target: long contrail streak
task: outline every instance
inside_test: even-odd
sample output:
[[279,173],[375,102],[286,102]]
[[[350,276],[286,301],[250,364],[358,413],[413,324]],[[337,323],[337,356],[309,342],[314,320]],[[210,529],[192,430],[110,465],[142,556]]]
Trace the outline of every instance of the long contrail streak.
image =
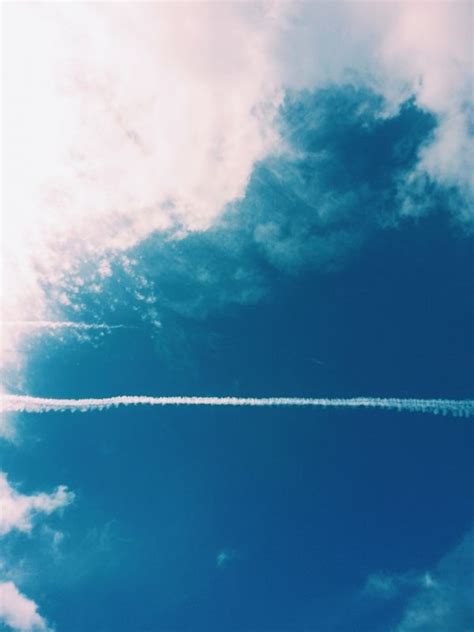
[[156,397],[146,396],[118,396],[103,398],[65,399],[44,398],[19,395],[2,395],[0,399],[0,412],[40,413],[54,411],[77,411],[84,412],[122,406],[223,406],[246,407],[309,407],[332,408],[369,408],[393,410],[406,412],[438,414],[468,417],[474,415],[474,400],[428,399],[362,397],[350,398],[313,398],[291,397],[235,397],[171,396]]

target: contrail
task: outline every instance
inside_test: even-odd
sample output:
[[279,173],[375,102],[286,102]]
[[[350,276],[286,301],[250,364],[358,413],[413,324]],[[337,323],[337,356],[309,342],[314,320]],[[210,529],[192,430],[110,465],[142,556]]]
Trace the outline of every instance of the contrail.
[[123,328],[126,326],[124,325],[111,325],[104,323],[89,323],[69,321],[57,321],[36,320],[32,321],[4,321],[0,322],[0,326],[12,327],[30,330],[56,330],[63,329],[86,330],[107,330]]
[[93,410],[101,410],[121,406],[223,406],[246,407],[310,407],[333,408],[374,408],[419,413],[426,413],[469,417],[474,414],[474,400],[424,399],[364,397],[348,398],[313,398],[291,397],[241,397],[167,396],[160,397],[142,396],[128,396],[124,395],[104,398],[62,399],[34,397],[22,395],[1,395],[0,400],[0,412],[40,413],[54,411],[76,411],[85,412]]

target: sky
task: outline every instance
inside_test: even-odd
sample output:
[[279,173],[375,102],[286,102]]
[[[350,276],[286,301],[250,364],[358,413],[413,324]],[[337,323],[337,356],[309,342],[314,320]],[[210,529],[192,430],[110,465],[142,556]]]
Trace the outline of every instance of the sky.
[[[0,425],[0,632],[472,632],[474,625],[473,423],[474,349],[472,276],[474,249],[472,5],[459,1],[380,2],[76,3],[3,3],[2,8],[2,155]],[[185,398],[164,404],[160,397]]]

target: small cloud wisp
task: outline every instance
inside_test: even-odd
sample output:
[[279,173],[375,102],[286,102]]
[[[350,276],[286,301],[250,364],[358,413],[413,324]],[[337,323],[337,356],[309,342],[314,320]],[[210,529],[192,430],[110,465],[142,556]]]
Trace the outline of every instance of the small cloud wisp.
[[13,488],[10,484],[5,473],[0,472],[0,536],[4,536],[14,530],[25,532],[31,531],[34,519],[37,514],[44,514],[48,515],[70,504],[74,498],[74,493],[68,491],[66,487],[61,485],[51,494],[43,493],[39,493],[28,496],[20,493]]
[[125,325],[110,325],[106,323],[91,323],[68,321],[29,320],[23,321],[4,321],[0,323],[1,327],[9,327],[26,331],[47,330],[54,330],[71,329],[80,331],[97,330],[104,330],[108,331],[114,329],[118,329],[125,328]]

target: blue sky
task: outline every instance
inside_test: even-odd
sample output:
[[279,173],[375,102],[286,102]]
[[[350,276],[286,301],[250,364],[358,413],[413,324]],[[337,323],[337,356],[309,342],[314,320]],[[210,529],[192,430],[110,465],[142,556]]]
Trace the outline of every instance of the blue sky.
[[[9,5],[2,18],[10,34],[4,50],[5,141],[2,326],[2,393],[6,395],[82,399],[130,395],[270,397],[382,397],[470,400],[473,392],[472,205],[472,78],[468,4],[353,4],[91,5]],[[0,430],[0,630],[28,632],[471,632],[474,623],[472,419],[376,408],[123,407],[100,410],[4,413]]]

